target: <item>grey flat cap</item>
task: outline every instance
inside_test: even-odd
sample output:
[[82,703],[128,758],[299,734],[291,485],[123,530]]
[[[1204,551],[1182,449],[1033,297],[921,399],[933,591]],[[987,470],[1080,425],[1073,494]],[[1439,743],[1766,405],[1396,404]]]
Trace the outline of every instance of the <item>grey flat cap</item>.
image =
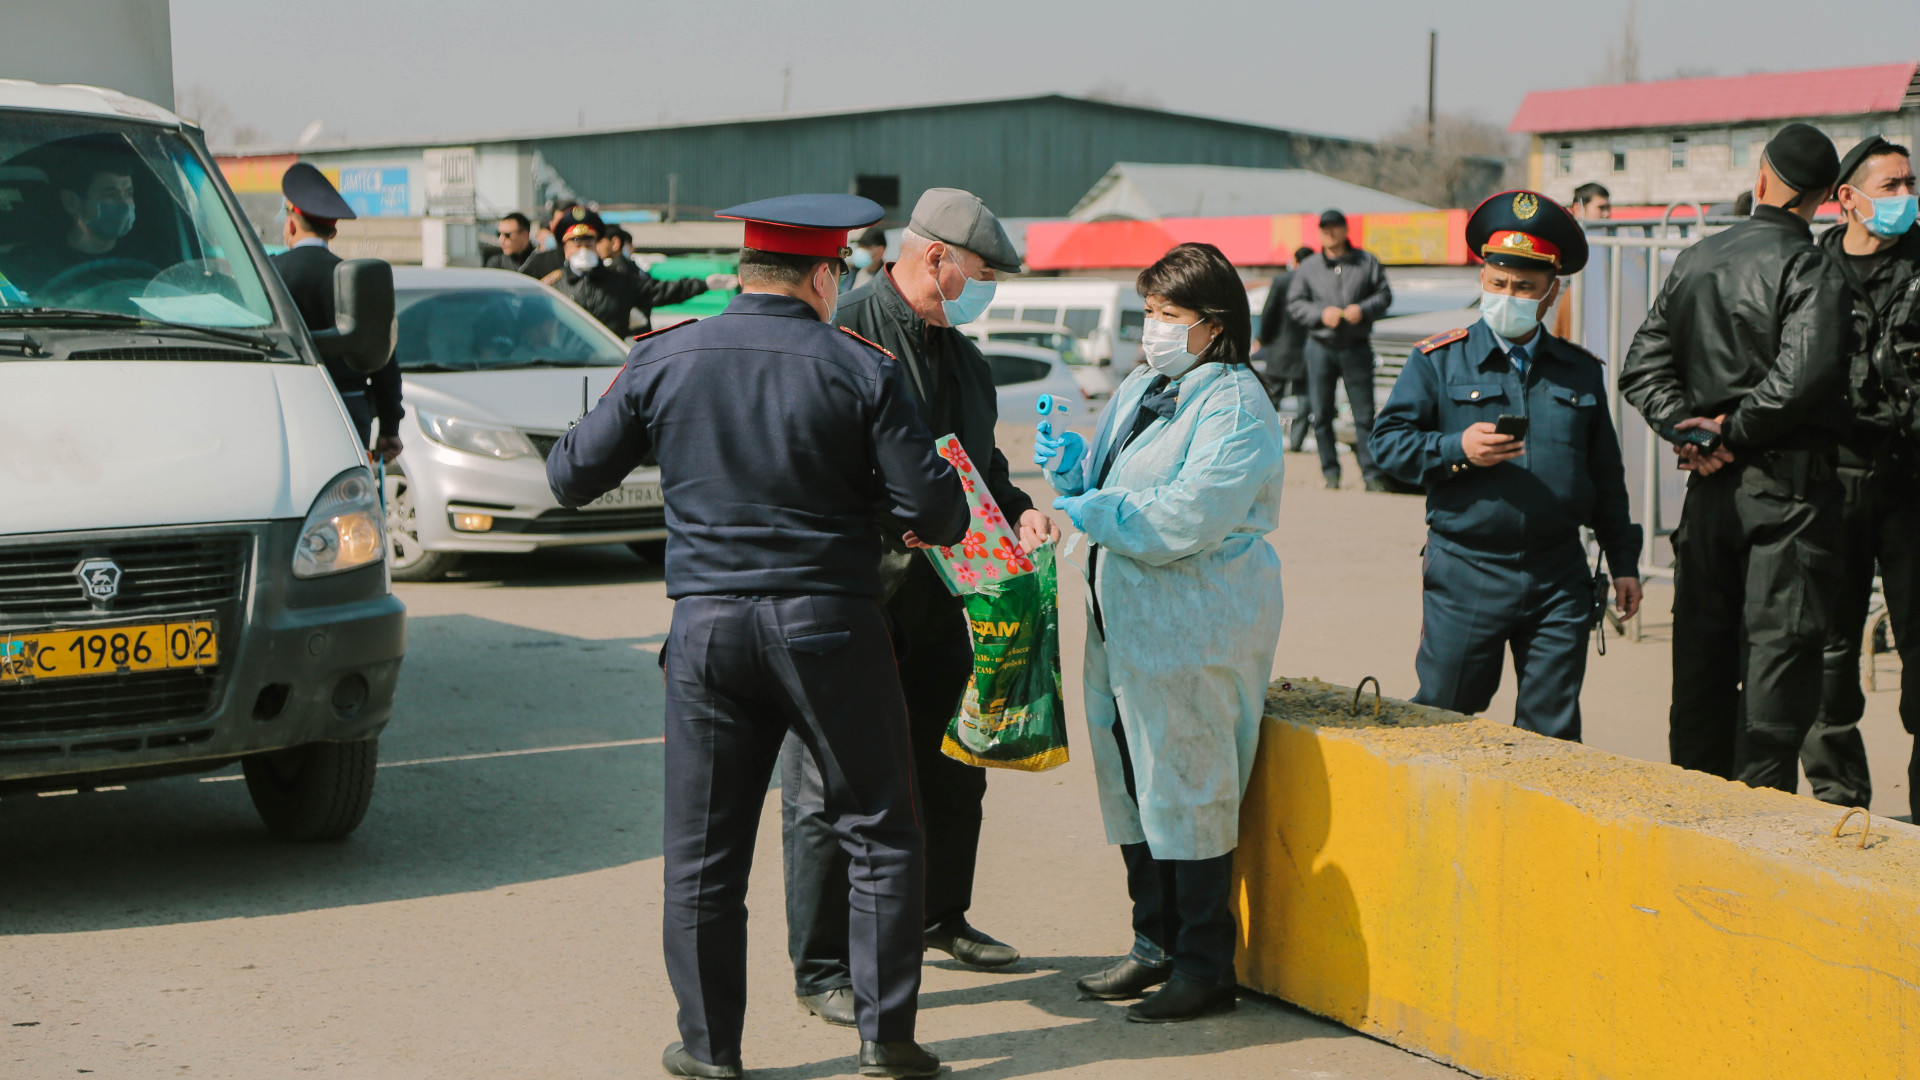
[[964,190],[952,188],[933,188],[926,191],[917,202],[909,221],[909,228],[922,236],[964,248],[980,256],[989,267],[1002,272],[1019,273],[1021,258],[1000,222],[978,197]]

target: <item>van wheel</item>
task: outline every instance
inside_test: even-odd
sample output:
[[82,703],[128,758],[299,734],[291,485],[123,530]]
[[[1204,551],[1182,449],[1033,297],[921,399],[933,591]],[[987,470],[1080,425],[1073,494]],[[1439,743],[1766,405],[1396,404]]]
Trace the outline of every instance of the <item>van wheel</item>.
[[386,530],[391,575],[394,580],[408,582],[429,582],[443,579],[459,562],[460,552],[430,552],[421,545],[417,535],[416,512],[407,476],[390,472],[385,476]]
[[271,832],[281,839],[304,842],[335,840],[346,836],[360,825],[368,809],[374,785],[377,759],[377,738],[352,742],[307,744],[243,759],[245,780],[254,805]]
[[632,552],[645,561],[658,565],[663,563],[667,541],[663,539],[628,542],[627,546]]

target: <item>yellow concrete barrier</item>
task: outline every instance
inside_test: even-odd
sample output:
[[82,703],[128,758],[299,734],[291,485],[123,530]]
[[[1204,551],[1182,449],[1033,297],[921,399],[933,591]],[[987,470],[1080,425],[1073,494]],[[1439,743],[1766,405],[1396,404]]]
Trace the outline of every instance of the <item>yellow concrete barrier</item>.
[[1920,1079],[1920,829],[1875,817],[1865,832],[1857,813],[1836,839],[1840,808],[1532,735],[1493,723],[1389,700],[1374,722],[1371,691],[1352,716],[1353,690],[1307,679],[1272,686],[1253,780],[1243,808],[1236,866],[1242,935],[1238,969],[1243,983],[1388,1041],[1486,1076],[1537,1078]]

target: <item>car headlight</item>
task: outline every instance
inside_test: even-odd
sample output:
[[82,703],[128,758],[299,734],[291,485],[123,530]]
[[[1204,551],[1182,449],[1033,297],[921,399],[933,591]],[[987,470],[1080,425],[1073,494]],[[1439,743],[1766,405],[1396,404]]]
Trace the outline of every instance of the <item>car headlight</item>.
[[296,578],[311,578],[346,571],[383,560],[386,548],[383,530],[383,513],[376,484],[368,468],[356,466],[336,476],[317,497],[304,522],[294,553],[292,572]]
[[420,422],[428,437],[446,446],[463,451],[503,459],[536,456],[537,452],[527,437],[515,428],[420,411]]

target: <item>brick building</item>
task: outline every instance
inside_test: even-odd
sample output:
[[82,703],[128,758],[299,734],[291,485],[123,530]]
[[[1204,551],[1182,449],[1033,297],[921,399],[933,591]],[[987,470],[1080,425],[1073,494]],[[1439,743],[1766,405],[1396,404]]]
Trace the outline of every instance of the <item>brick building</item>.
[[1920,126],[1920,64],[1907,62],[1851,68],[1725,77],[1680,79],[1529,92],[1508,130],[1531,135],[1528,170],[1530,186],[1564,202],[1579,184],[1594,180],[1609,188],[1615,206],[1664,206],[1676,201],[1725,202],[1751,186],[1764,143],[1784,124],[1797,120],[1810,122],[1831,136],[1842,154],[1859,139],[1876,134],[1912,148]]

